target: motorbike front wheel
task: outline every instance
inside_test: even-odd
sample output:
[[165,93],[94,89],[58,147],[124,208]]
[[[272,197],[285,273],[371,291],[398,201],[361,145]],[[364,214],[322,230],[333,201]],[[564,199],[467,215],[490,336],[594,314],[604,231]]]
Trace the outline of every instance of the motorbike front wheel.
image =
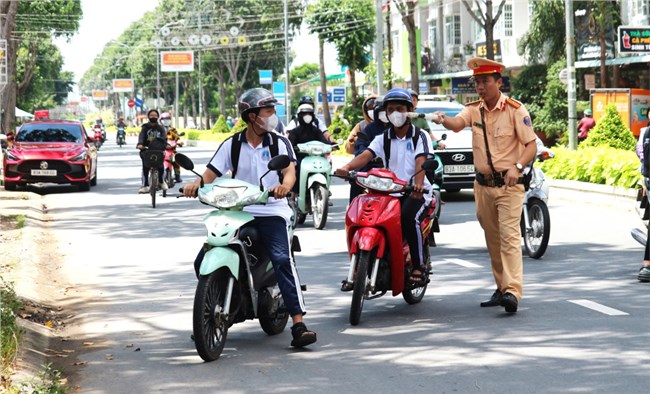
[[527,202],[529,224],[524,226],[523,235],[526,252],[531,258],[538,259],[544,255],[548,245],[550,234],[550,216],[547,205],[541,200],[534,198]]
[[200,277],[195,294],[193,310],[193,332],[196,350],[201,358],[205,361],[213,361],[219,358],[223,350],[227,336],[228,326],[227,313],[224,309],[224,305],[226,297],[226,290],[228,286],[229,274],[227,268],[222,268],[208,275]]
[[368,251],[360,251],[358,257],[351,304],[350,314],[349,318],[351,325],[358,325],[360,321],[360,318],[367,290],[366,290],[369,277],[369,270],[371,257],[371,253]]
[[156,208],[156,196],[158,185],[158,171],[154,169],[150,169],[150,191],[152,208]]
[[326,187],[317,183],[312,186],[313,193],[312,206],[313,219],[314,223],[314,228],[319,229],[324,229],[327,219],[329,205],[328,204],[329,197],[329,193]]

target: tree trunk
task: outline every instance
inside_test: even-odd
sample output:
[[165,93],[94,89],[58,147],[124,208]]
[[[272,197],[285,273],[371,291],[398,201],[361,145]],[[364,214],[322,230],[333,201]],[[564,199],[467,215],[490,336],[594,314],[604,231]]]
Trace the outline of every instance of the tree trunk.
[[494,60],[495,56],[494,51],[494,34],[493,30],[495,22],[493,18],[492,9],[492,0],[486,0],[486,20],[485,24],[486,44],[486,57],[491,60]]
[[[389,2],[387,3],[386,28],[387,45],[388,57],[388,67],[386,75],[389,75],[387,86],[389,90],[393,88],[392,82],[393,82],[391,77],[392,71],[392,46],[391,23],[391,17],[390,19],[391,14],[390,9],[391,3]],[[383,61],[383,53],[382,57],[381,61]]]
[[325,121],[327,127],[331,124],[331,119],[330,115],[328,102],[327,97],[327,84],[325,71],[324,66],[324,43],[323,39],[319,37],[319,68],[321,84],[322,106],[323,114]]
[[606,41],[605,30],[601,27],[599,36],[600,48],[600,62],[601,88],[607,88],[608,86],[607,70],[606,63]]
[[406,10],[406,15],[402,14],[402,20],[408,32],[408,41],[410,60],[411,88],[417,91],[419,86],[419,71],[418,64],[419,54],[417,53],[416,30],[414,16],[415,2],[409,0]]
[[7,132],[14,130],[15,118],[16,94],[16,57],[17,41],[10,39],[14,29],[18,5],[19,1],[3,1],[0,5],[0,11],[4,17],[4,27],[2,25],[1,38],[7,40],[7,83],[2,92],[2,104],[3,114],[2,131]]
[[[188,92],[191,93],[190,81],[191,77],[189,75],[183,78],[182,84],[183,90],[183,94],[186,98],[182,103],[183,123],[183,127],[186,127],[188,117],[189,113],[188,108],[189,110],[189,105],[187,97]],[[179,100],[179,106],[182,104]],[[180,98],[175,98],[175,100],[180,99]]]
[[[196,123],[197,108],[197,99],[195,96],[195,89],[194,78],[190,76],[188,76],[190,79],[189,85],[190,87],[188,91],[187,91],[189,95],[190,99],[190,110],[191,114],[190,117],[192,118],[193,122],[196,126],[197,122]],[[196,78],[198,78],[198,74],[197,73]],[[187,123],[187,119],[186,117],[186,121]]]

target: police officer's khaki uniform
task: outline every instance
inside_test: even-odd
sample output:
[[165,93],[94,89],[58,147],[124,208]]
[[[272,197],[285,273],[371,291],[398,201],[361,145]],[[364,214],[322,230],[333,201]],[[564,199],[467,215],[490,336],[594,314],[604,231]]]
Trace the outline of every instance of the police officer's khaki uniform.
[[[493,274],[498,288],[502,293],[511,293],[520,301],[522,294],[523,264],[522,259],[520,221],[524,196],[524,186],[520,184],[508,187],[503,186],[499,187],[484,186],[475,181],[474,192],[478,219],[484,231],[491,262]],[[459,115],[465,122],[465,126],[471,126],[474,163],[477,172],[489,177],[493,174],[488,162],[483,132],[480,109],[484,107],[484,114],[490,154],[494,168],[498,173],[512,168],[519,159],[526,143],[536,140],[529,114],[522,104],[501,94],[496,106],[490,111],[483,101],[470,102]]]

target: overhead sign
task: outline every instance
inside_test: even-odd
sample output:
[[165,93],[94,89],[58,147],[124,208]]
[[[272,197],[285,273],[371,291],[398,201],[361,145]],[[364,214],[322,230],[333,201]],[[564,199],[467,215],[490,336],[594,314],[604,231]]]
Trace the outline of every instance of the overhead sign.
[[92,90],[92,99],[95,101],[103,101],[108,100],[108,98],[109,92],[106,90]]
[[[346,87],[327,87],[327,99],[328,103],[343,104],[346,102]],[[317,103],[320,104],[323,102],[323,96],[320,90],[320,87],[317,87],[316,90]]]
[[272,84],[273,80],[273,71],[271,70],[259,70],[259,76],[260,84]]
[[618,43],[619,53],[637,53],[650,52],[650,26],[641,27],[619,26],[618,29]]
[[160,70],[164,72],[190,72],[194,71],[194,56],[193,51],[163,51],[160,53],[161,59],[161,66]]
[[113,82],[113,92],[129,92],[133,91],[134,87],[134,84],[132,79],[114,79]]

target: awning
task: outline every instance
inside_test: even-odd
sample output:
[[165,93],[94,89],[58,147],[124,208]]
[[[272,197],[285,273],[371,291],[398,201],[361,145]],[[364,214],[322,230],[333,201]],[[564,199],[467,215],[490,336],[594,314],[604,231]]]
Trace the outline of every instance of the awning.
[[[345,79],[346,75],[345,73],[339,73],[341,74],[336,74],[326,75],[326,79],[327,81],[334,80],[338,80]],[[319,82],[320,80],[320,75],[309,80],[309,82]]]
[[17,107],[15,109],[15,117],[19,117],[34,118],[34,115],[29,113]]
[[[637,63],[645,63],[650,62],[650,55],[641,55],[637,56],[632,56],[620,57],[612,59],[607,59],[605,63],[607,66],[628,64]],[[593,68],[600,67],[600,59],[591,60],[575,61],[575,68]]]
[[468,77],[472,76],[473,71],[471,70],[465,70],[463,71],[447,73],[444,73],[428,75],[421,75],[420,78],[422,80],[432,80],[452,78],[459,77]]

